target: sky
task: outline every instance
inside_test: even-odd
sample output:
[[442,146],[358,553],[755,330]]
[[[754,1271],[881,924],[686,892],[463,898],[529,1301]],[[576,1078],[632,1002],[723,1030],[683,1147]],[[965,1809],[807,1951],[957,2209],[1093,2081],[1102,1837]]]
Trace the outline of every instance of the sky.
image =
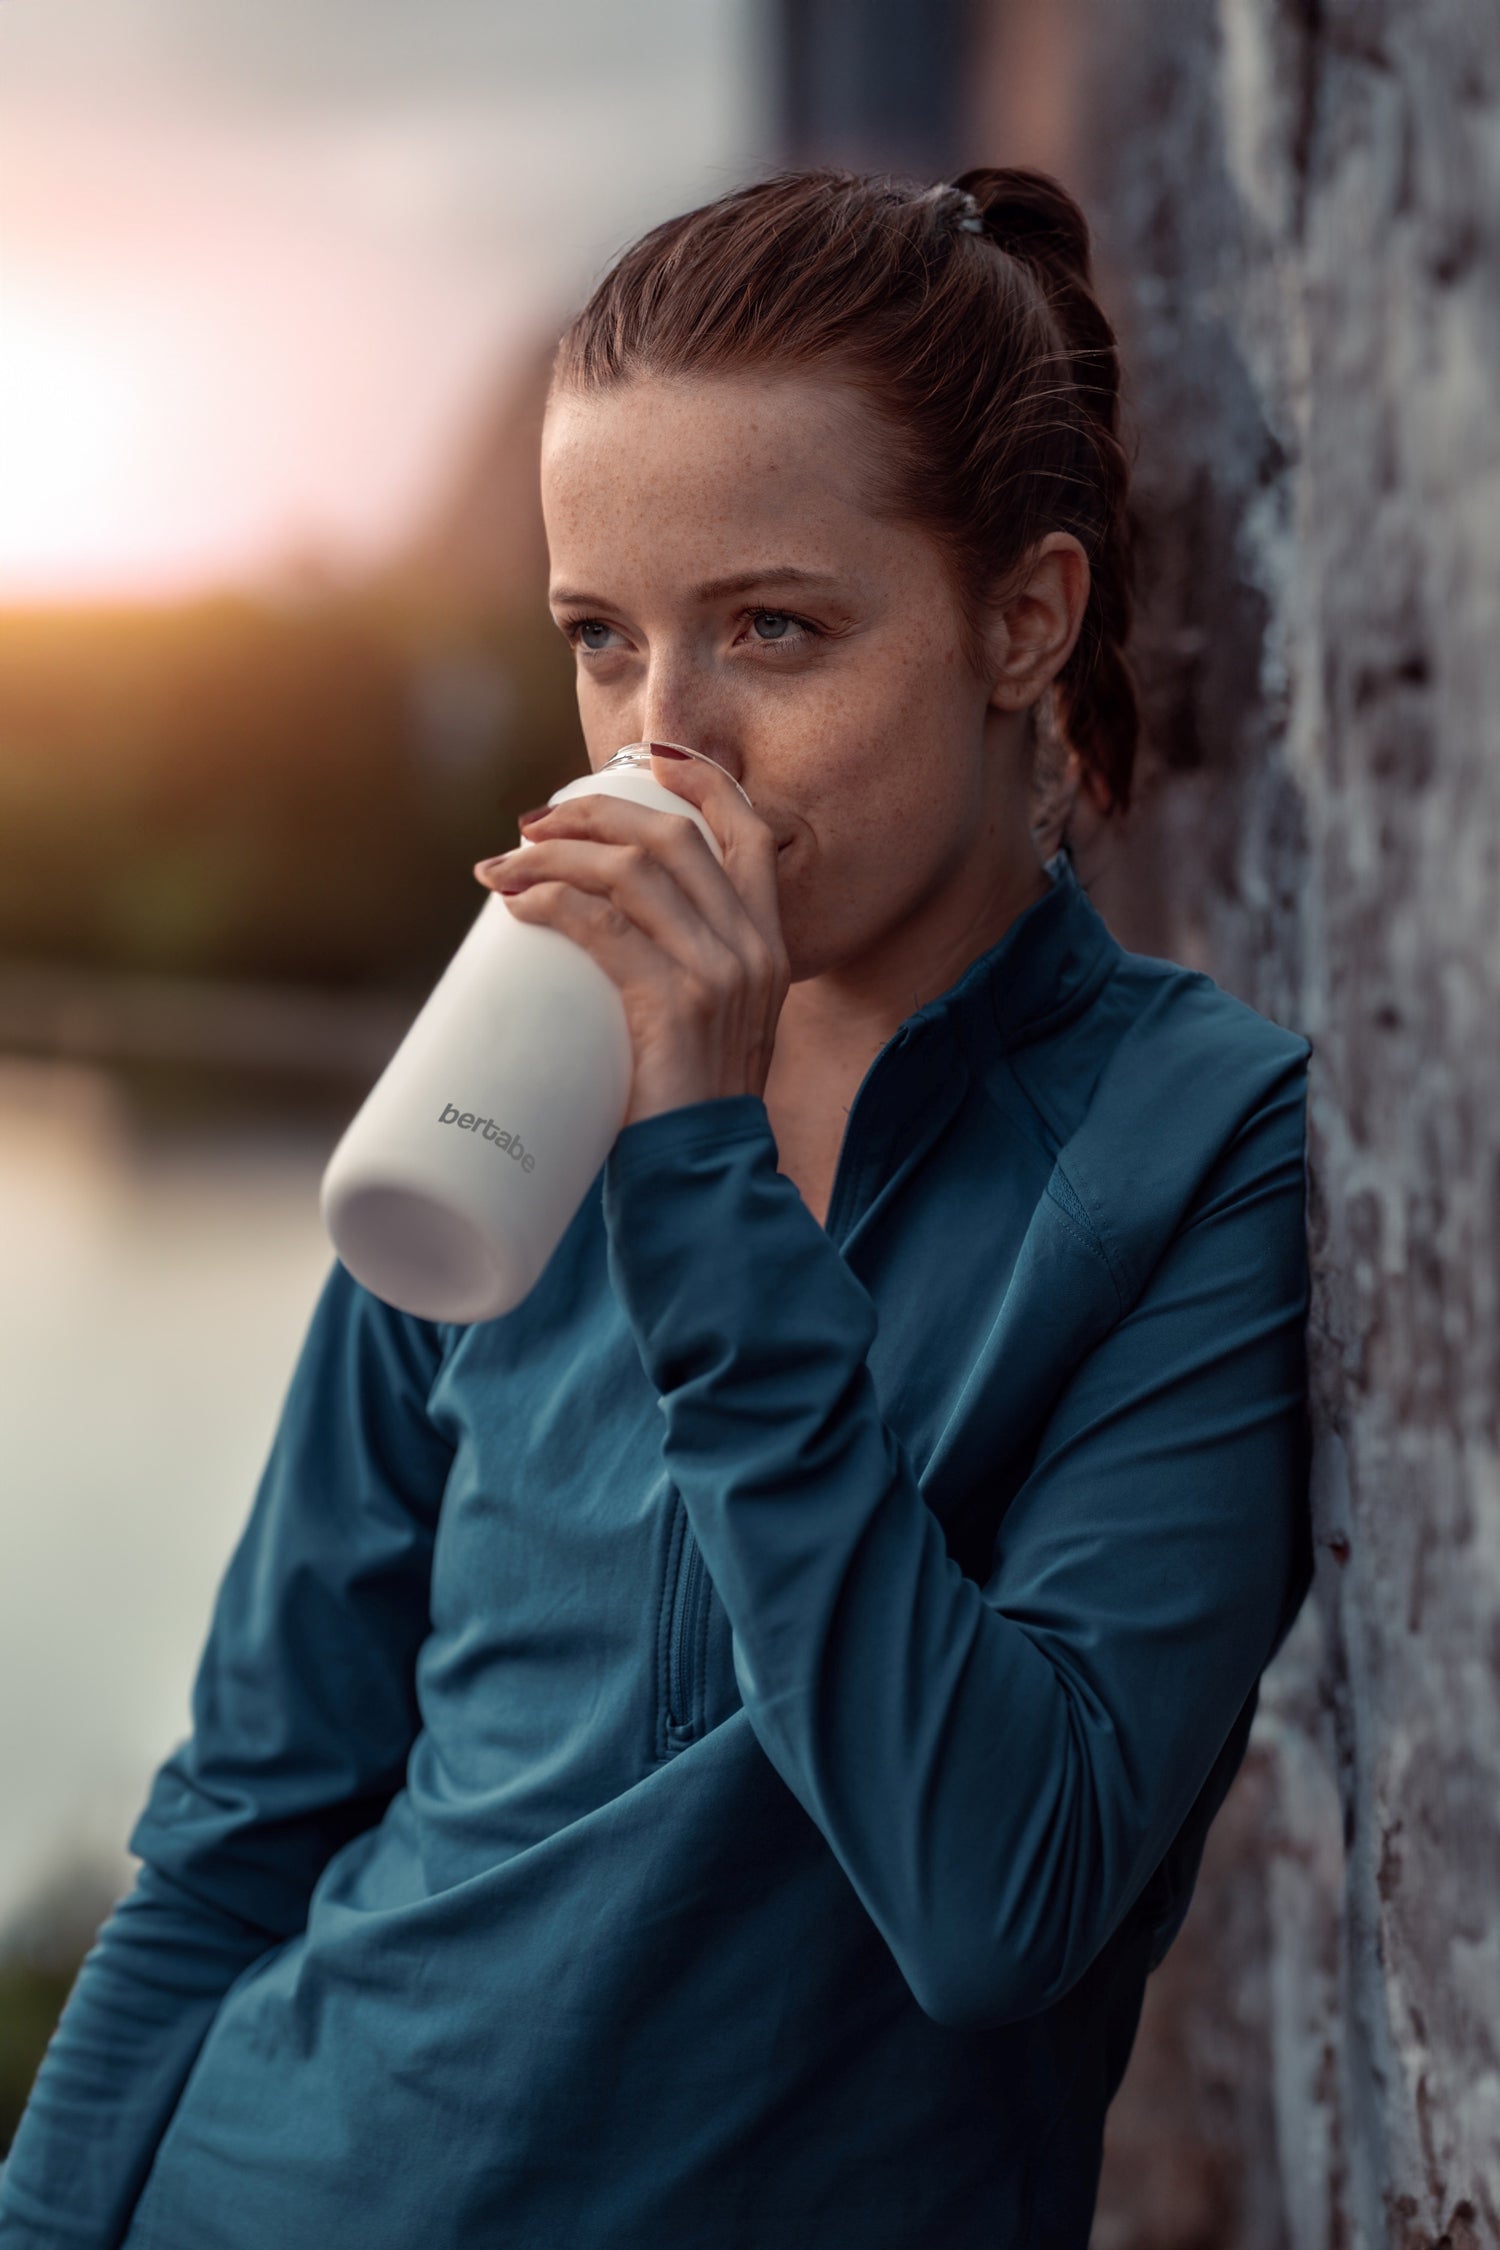
[[514,353],[560,322],[619,250],[645,227],[762,169],[770,120],[762,0],[567,0],[171,0],[0,0],[0,602],[175,598],[221,583],[263,583],[310,557],[338,570],[376,559],[407,530]]

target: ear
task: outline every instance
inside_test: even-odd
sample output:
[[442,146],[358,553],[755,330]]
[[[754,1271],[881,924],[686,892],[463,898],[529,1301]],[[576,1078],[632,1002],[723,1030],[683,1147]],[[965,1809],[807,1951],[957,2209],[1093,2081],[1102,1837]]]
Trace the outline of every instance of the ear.
[[986,632],[992,707],[1012,713],[1034,704],[1064,665],[1076,644],[1087,606],[1091,573],[1086,553],[1075,535],[1054,531],[1045,535],[1032,549],[1022,569],[996,603]]

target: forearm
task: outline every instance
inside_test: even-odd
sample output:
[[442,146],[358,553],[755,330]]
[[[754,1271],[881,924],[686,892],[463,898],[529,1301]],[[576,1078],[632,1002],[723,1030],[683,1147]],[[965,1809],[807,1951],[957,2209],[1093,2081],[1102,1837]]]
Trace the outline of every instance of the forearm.
[[691,1198],[691,1224],[650,1207],[650,1144],[640,1132],[625,1143],[612,1176],[615,1272],[664,1405],[664,1455],[733,1628],[735,1672],[761,1747],[827,1839],[925,2011],[939,2021],[976,2000],[995,2016],[1020,2003],[1019,1982],[1049,1981],[1053,1934],[1069,1922],[1066,1903],[1107,1887],[1084,1735],[1061,1678],[1021,1626],[994,1612],[956,1566],[877,1402],[867,1360],[876,1325],[872,1302],[772,1161],[754,1118],[735,1109],[716,1135],[712,1111],[702,1111],[704,1139],[670,1151],[673,1194]]
[[0,2245],[10,2250],[110,2250],[121,2241],[159,2143],[213,2016],[233,1981],[276,1940],[269,1932],[209,1908],[145,1865],[134,1888],[109,1916],[81,1968],[38,2074],[7,2162],[0,2171]]
[[[982,1588],[953,1559],[898,1436],[883,1419],[868,1358],[878,1327],[874,1302],[774,1164],[774,1142],[749,1103],[704,1106],[630,1127],[612,1155],[607,1185],[613,1275],[662,1402],[665,1458],[729,1618],[744,1705],[766,1754],[821,1829],[925,2010],[943,2023],[999,2023],[1049,2005],[1088,1967],[1168,1849],[1252,1691],[1285,1605],[1303,1485],[1301,1328],[1306,1288],[1296,1101],[1280,1096],[1154,1270],[1149,1292],[1079,1364],[1038,1434],[1025,1361],[991,1369],[982,1402],[997,1457],[1029,1427],[1037,1449],[1019,1490],[992,1495],[999,1538]],[[1045,1324],[1074,1268],[1047,1254],[1028,1262],[1029,1325]],[[1074,1226],[1044,1197],[1027,1242],[1070,1236]]]

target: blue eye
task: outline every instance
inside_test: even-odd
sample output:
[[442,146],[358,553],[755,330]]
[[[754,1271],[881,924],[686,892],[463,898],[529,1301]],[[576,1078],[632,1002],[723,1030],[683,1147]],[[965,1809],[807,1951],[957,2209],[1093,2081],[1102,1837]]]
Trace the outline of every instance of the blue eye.
[[[798,649],[821,636],[821,629],[790,613],[765,609],[756,609],[745,613],[756,629],[756,644],[770,648]],[[761,636],[758,629],[764,622],[769,622],[781,629],[768,636]]]
[[[742,620],[748,619],[754,629],[751,637],[755,645],[769,649],[797,649],[822,636],[822,629],[791,613],[761,608],[739,612]],[[562,630],[575,649],[587,656],[609,653],[606,638],[615,630],[600,619],[582,618],[562,623]],[[591,633],[606,637],[596,641],[586,637]],[[761,633],[762,624],[771,627],[769,632]]]
[[560,628],[568,641],[576,651],[588,656],[608,653],[607,643],[584,638],[590,633],[608,636],[614,630],[601,620],[589,618],[561,621]]

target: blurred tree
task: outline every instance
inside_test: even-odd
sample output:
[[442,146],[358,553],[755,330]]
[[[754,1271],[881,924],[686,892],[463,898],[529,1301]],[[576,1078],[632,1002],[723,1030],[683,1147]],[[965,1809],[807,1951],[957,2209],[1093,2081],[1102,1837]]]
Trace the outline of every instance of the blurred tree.
[[0,951],[16,957],[195,973],[422,987],[436,972],[480,904],[471,860],[513,840],[514,814],[575,770],[581,757],[568,656],[556,631],[501,614],[451,613],[379,587],[347,591],[294,610],[232,596],[169,611],[13,613],[0,618]]

